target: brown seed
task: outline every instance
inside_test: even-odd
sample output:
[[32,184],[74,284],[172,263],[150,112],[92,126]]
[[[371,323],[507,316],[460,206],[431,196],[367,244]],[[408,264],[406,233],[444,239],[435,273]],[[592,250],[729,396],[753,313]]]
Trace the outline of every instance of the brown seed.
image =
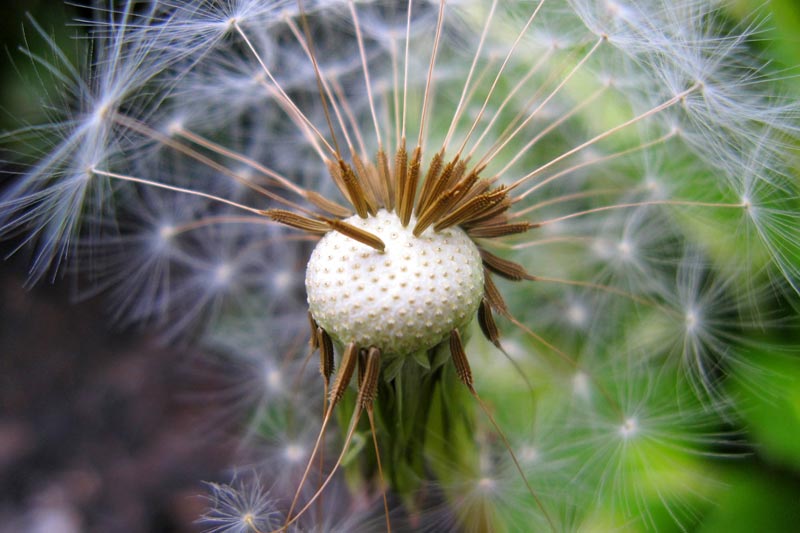
[[307,314],[308,319],[310,328],[310,336],[309,343],[312,354],[319,346],[317,331],[318,326],[312,315],[310,311]]
[[407,176],[403,183],[403,186],[398,203],[398,214],[404,227],[407,226],[413,212],[413,208],[420,171],[421,159],[421,147],[417,146],[414,150],[410,161],[407,168]]
[[514,281],[530,280],[532,281],[537,279],[535,276],[528,274],[524,268],[519,264],[499,257],[480,247],[479,250],[484,266],[491,271],[507,279]]
[[435,182],[439,180],[443,162],[443,151],[440,151],[435,154],[430,164],[423,183],[415,210],[418,217],[428,206],[432,190],[434,187]]
[[322,328],[318,327],[316,328],[318,343],[320,350],[320,371],[327,384],[329,382],[334,370],[334,352],[332,340],[328,334]]
[[450,334],[449,346],[458,377],[470,390],[474,392],[472,372],[468,362],[461,338],[457,329],[453,329]]
[[399,210],[406,181],[408,177],[408,154],[406,148],[406,143],[405,138],[403,138],[395,156],[394,175],[394,188],[395,208]]
[[355,174],[351,166],[342,159],[338,159],[338,165],[342,183],[345,188],[346,194],[358,215],[363,218],[367,217],[369,213],[367,198],[363,188],[358,178]]
[[484,297],[491,307],[504,316],[508,318],[511,316],[507,306],[501,294],[494,283],[491,277],[491,272],[484,268]]
[[439,221],[450,208],[454,202],[454,198],[460,193],[457,189],[453,189],[442,194],[430,205],[426,209],[418,218],[412,233],[418,237],[431,225]]
[[368,166],[353,149],[352,154],[353,165],[355,168],[355,176],[360,184],[362,184],[362,190],[369,214],[374,216],[377,212],[378,206],[377,190],[375,184],[372,180]]
[[474,219],[479,219],[483,217],[506,198],[507,192],[506,187],[501,187],[492,191],[478,195],[470,199],[441,219],[434,225],[435,230],[439,231],[448,227],[468,222]]
[[485,297],[481,302],[478,311],[478,321],[484,336],[498,348],[502,350],[499,340],[499,331],[493,317],[490,306]]
[[372,405],[377,395],[377,391],[380,371],[380,362],[381,350],[372,345],[367,353],[366,366],[363,379],[360,388],[358,398],[358,403],[361,408],[366,408]]
[[481,223],[465,228],[471,238],[495,238],[515,234],[523,233],[535,227],[533,224],[525,222],[521,223],[509,223],[502,222],[498,223]]
[[393,210],[395,206],[394,191],[394,187],[391,181],[391,174],[389,169],[387,156],[383,148],[380,148],[377,153],[377,168],[380,179],[381,187],[381,192],[383,199],[384,206],[389,210]]
[[325,218],[324,220],[329,226],[329,228],[355,240],[373,248],[381,252],[385,251],[385,243],[377,236],[369,232],[341,220]]
[[356,366],[358,350],[354,342],[347,345],[342,358],[342,362],[330,393],[330,401],[333,406],[340,401],[348,387]]
[[276,222],[292,227],[313,233],[322,234],[327,233],[331,228],[326,222],[313,219],[296,214],[290,211],[279,209],[264,210],[264,214]]

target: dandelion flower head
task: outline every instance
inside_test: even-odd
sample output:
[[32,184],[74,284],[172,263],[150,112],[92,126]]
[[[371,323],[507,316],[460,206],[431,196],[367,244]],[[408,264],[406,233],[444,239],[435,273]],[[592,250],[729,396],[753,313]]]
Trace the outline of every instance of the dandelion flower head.
[[[698,522],[694,508],[713,496],[713,475],[701,460],[735,440],[719,429],[738,425],[738,404],[725,392],[748,366],[753,344],[791,315],[800,288],[796,146],[799,107],[751,49],[760,21],[732,24],[723,6],[711,1],[462,0],[454,1],[237,0],[196,2],[173,0],[100,5],[88,25],[92,47],[87,65],[73,65],[54,46],[51,59],[31,54],[31,60],[54,75],[58,96],[48,125],[14,132],[14,138],[45,138],[48,144],[3,189],[0,205],[1,230],[34,248],[32,281],[70,269],[108,295],[119,322],[158,329],[169,340],[186,340],[223,356],[229,367],[248,375],[245,439],[262,465],[271,498],[249,498],[242,488],[213,486],[220,506],[254,507],[253,515],[210,511],[215,532],[306,527],[330,483],[369,526],[439,530],[657,529],[662,511],[684,528]],[[319,352],[321,377],[306,363]]]

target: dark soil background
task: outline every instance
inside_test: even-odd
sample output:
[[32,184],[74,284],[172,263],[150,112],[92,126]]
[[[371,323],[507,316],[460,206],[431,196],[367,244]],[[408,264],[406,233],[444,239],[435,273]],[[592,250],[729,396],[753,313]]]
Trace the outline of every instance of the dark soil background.
[[[0,244],[0,533],[157,532],[190,532],[203,530],[195,521],[206,509],[204,480],[226,480],[230,446],[202,432],[202,422],[214,405],[197,399],[216,387],[211,378],[190,370],[198,355],[160,345],[153,333],[134,331],[115,331],[107,319],[102,298],[76,303],[69,298],[69,281],[45,282],[31,289],[25,289],[27,259],[24,253],[3,262],[15,243]],[[32,73],[32,63],[17,48],[27,42],[37,54],[53,57],[26,17],[27,13],[70,54],[77,57],[84,43],[75,38],[83,29],[73,26],[65,29],[65,22],[90,14],[88,10],[66,4],[61,0],[5,0],[0,21],[0,76],[0,131],[12,131],[22,119],[36,123],[38,94],[44,89]],[[13,172],[7,161],[16,159],[13,153],[0,153],[0,171]]]
[[219,478],[229,460],[224,444],[205,437],[199,430],[207,406],[192,399],[200,392],[213,389],[215,384],[189,371],[193,356],[163,347],[148,335],[111,332],[99,302],[70,303],[62,286],[44,286],[28,291],[23,288],[24,278],[18,265],[5,263],[0,270],[0,480],[0,532],[70,533],[75,532],[188,532],[203,529],[194,523],[204,510],[204,488],[200,481]]

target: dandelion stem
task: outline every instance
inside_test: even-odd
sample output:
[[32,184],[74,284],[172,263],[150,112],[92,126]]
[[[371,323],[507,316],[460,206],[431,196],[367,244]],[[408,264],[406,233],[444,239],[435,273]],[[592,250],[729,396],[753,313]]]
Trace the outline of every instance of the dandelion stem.
[[460,117],[463,110],[471,80],[473,75],[482,50],[485,44],[486,37],[497,7],[498,0],[493,0],[489,13],[484,24],[477,48],[475,53],[463,87],[462,92],[449,128],[442,145],[445,150],[455,130],[456,125]]
[[381,490],[387,529],[387,533],[391,533],[392,530],[391,525],[388,502],[386,492],[386,486],[380,455],[377,437],[376,427],[374,417],[374,408],[369,404],[367,411],[372,437],[379,477],[381,485]]
[[488,92],[483,104],[470,129],[467,133],[457,153],[460,155],[465,148],[468,141],[481,119],[486,109],[496,87],[501,77],[517,46],[528,29],[533,22],[546,0],[540,0],[537,6],[516,38],[508,52]]
[[595,42],[592,47],[570,71],[550,93],[528,116],[498,147],[490,149],[481,159],[481,163],[487,163],[493,160],[519,133],[561,90],[583,66],[598,49],[606,39],[602,37]]
[[[380,350],[371,346],[366,359],[366,367],[363,372],[363,378],[360,383],[355,407],[341,452],[331,471],[315,493],[293,519],[290,510],[281,531],[285,531],[287,527],[298,520],[322,494],[324,490],[333,478],[349,448],[354,433],[363,411],[371,409],[376,396],[380,369]],[[353,363],[357,358],[358,350],[352,342],[348,347]],[[309,461],[308,468],[311,464],[313,456]],[[351,378],[347,375],[346,382]]]
[[[322,104],[327,108],[327,102],[330,102],[338,121],[340,127],[348,146],[353,146],[347,130],[344,124],[340,111],[332,94],[328,81],[320,69],[319,72],[319,81],[321,89],[324,89],[327,99],[324,99],[321,92],[319,96],[323,99]],[[286,22],[296,39],[303,49],[309,59],[312,63],[316,63],[316,59],[310,46],[310,41],[308,42],[303,38],[297,25],[292,19],[287,17]]]
[[114,114],[115,121],[134,131],[138,132],[190,157],[216,171],[229,177],[238,183],[275,201],[306,213],[310,213],[307,209],[276,194],[265,188],[251,182],[225,166],[187,146],[163,134],[136,120],[121,114]]
[[315,75],[315,79],[323,111],[334,145],[336,158],[341,159],[342,155],[340,149],[328,108],[328,104],[323,87],[322,77],[316,57],[313,40],[302,0],[297,0],[301,20],[306,38],[308,49]]
[[399,143],[400,135],[400,114],[399,91],[398,57],[397,42],[393,34],[389,40],[389,50],[392,68],[392,79],[393,93],[392,97],[393,101],[393,109],[395,129],[395,146]]
[[214,216],[210,217],[206,217],[196,220],[171,228],[171,235],[188,232],[203,227],[219,224],[274,224],[275,222],[268,218],[261,216],[257,217],[245,216]]
[[475,389],[469,363],[463,348],[463,344],[458,329],[451,330],[449,345],[456,372],[462,382],[468,389],[470,393],[477,402],[490,421],[496,432],[500,437],[514,464],[529,492],[547,521],[552,531],[557,531],[555,525],[552,520],[543,503],[530,484],[507,438],[486,404],[483,401]]
[[522,216],[534,211],[545,207],[575,200],[615,194],[621,194],[638,192],[647,189],[643,186],[635,188],[618,188],[598,189],[573,193],[560,196],[541,201],[520,211],[513,214],[514,217]]
[[402,122],[401,136],[398,140],[398,146],[406,137],[407,109],[408,81],[409,51],[410,38],[411,20],[413,0],[409,0],[408,3],[407,13],[406,34],[405,47],[404,68],[403,91]]
[[261,216],[265,216],[263,210],[254,208],[213,195],[181,187],[173,186],[158,182],[141,178],[110,172],[95,168],[90,168],[89,172],[95,174],[124,181],[132,182],[181,193],[205,198],[229,205]]
[[606,85],[599,88],[589,96],[583,99],[579,104],[575,106],[568,112],[563,114],[531,139],[525,146],[518,150],[516,154],[497,174],[501,175],[505,174],[508,170],[513,165],[539,141],[548,134],[568,120],[588,105],[595,101],[601,94],[607,90]]
[[[513,98],[523,87],[527,87],[531,78],[538,72],[540,68],[550,60],[553,52],[552,49],[548,49],[540,58],[540,59],[529,68],[527,72],[515,85],[509,92],[498,107],[478,138],[471,150],[473,152],[481,145],[486,136],[490,134],[494,125]],[[507,131],[510,131],[524,115],[524,110],[534,103],[551,79],[547,79],[542,85],[529,99],[525,105],[521,106],[522,111],[513,119],[509,123],[500,135],[496,136],[498,139],[504,137]]]
[[306,190],[296,185],[286,178],[273,170],[254,160],[238,152],[226,148],[204,137],[186,129],[182,125],[174,129],[174,133],[183,137],[190,141],[216,153],[245,164],[271,178],[285,188],[303,197],[307,194]]
[[[353,131],[361,153],[365,156],[367,155],[367,151],[365,142],[359,126],[351,107],[345,95],[341,85],[336,77],[331,77],[331,83],[334,93],[339,101],[349,124]],[[346,128],[342,126],[348,144],[352,144],[346,132]],[[351,146],[351,152],[353,151]]]
[[569,355],[523,324],[509,313],[504,315],[515,325],[538,342],[556,354],[561,359],[576,370],[583,372],[589,377],[603,396],[607,401],[609,406],[615,411],[621,421],[625,419],[625,415],[619,403],[613,397],[610,393],[597,379],[593,374],[583,369],[580,365],[576,358]]
[[[640,151],[645,150],[649,148],[665,142],[673,137],[677,134],[674,130],[652,141],[608,155],[602,157],[590,159],[567,168],[559,172],[532,186],[516,198],[522,200],[527,196],[541,187],[575,171],[597,164],[602,163]],[[526,211],[521,211],[511,216],[519,216]]]
[[269,84],[267,80],[261,79],[258,82],[269,94],[277,96],[276,102],[298,128],[318,156],[320,160],[324,162],[328,160],[330,152],[329,146],[327,154],[320,144],[319,139],[325,140],[317,136],[314,131],[303,119],[301,113],[284,100],[275,87]]
[[591,242],[595,239],[591,237],[575,236],[555,236],[516,244],[504,246],[500,243],[492,243],[501,246],[499,247],[514,250],[518,250],[536,246],[558,243],[576,243]]
[[[295,494],[287,515],[287,521],[284,525],[284,529],[290,524],[289,520],[299,498],[300,493],[309,473],[316,455],[320,449],[320,445],[334,408],[337,405],[350,381],[356,364],[358,350],[354,343],[350,343],[346,348],[342,357],[341,365],[338,372],[328,400],[328,406],[323,419],[321,427],[304,472]],[[323,490],[324,484],[319,489],[318,495]]]
[[320,132],[302,112],[285,92],[266,65],[250,40],[237,21],[233,21],[232,25],[242,38],[249,49],[283,100],[297,115],[303,123],[315,133],[331,154],[335,156],[339,154],[339,150],[331,146]]
[[636,303],[661,310],[668,314],[677,315],[675,311],[661,305],[651,300],[637,296],[627,291],[622,290],[612,286],[598,283],[550,277],[536,275],[536,282],[554,283],[589,288],[605,292],[626,298]]
[[514,182],[509,188],[511,190],[565,159],[624,129],[664,110],[681,101],[687,96],[699,88],[700,84],[696,84],[666,101],[637,116],[610,129],[567,151]]
[[382,146],[382,140],[377,118],[372,91],[372,86],[364,46],[362,32],[354,2],[351,0],[348,2],[353,21],[353,23],[359,50],[369,104],[370,110],[372,117],[376,135],[376,139],[379,146]]
[[[336,472],[349,448],[353,436],[363,410],[361,406],[357,404],[352,416],[340,454],[333,468],[319,488],[309,500],[297,513],[291,518],[292,508],[287,515],[287,519],[282,527],[269,533],[278,533],[286,531],[288,527],[297,521],[314,503],[321,495],[329,483],[333,480],[333,476]],[[299,488],[295,498],[295,503],[299,493]]]
[[639,207],[659,205],[696,207],[723,208],[744,208],[747,204],[739,203],[727,203],[705,202],[677,200],[646,200],[646,201],[623,203],[613,205],[603,206],[576,212],[535,223],[539,227],[586,215],[612,210]]
[[429,100],[431,96],[431,88],[433,80],[433,73],[436,60],[441,39],[441,35],[444,19],[446,0],[440,0],[436,31],[429,66],[423,98],[417,146],[422,146],[425,138],[425,128],[427,116]]

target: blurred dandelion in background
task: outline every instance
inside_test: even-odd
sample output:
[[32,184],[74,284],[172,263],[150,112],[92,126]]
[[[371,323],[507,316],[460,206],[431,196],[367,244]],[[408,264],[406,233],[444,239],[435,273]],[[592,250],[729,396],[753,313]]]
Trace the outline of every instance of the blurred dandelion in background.
[[241,433],[242,462],[254,469],[252,479],[210,487],[209,531],[336,530],[525,531],[698,529],[725,486],[719,459],[746,451],[750,429],[744,390],[770,397],[762,353],[790,355],[800,286],[800,248],[797,169],[798,106],[784,72],[768,68],[755,51],[765,22],[756,15],[737,23],[725,5],[709,1],[266,1],[174,2],[100,4],[86,25],[92,42],[87,63],[75,66],[53,41],[47,55],[29,53],[30,61],[53,79],[48,121],[4,136],[34,148],[23,172],[6,178],[0,205],[3,235],[35,250],[29,274],[32,283],[69,272],[86,294],[107,294],[115,320],[209,352],[211,368],[230,380],[219,405]]

